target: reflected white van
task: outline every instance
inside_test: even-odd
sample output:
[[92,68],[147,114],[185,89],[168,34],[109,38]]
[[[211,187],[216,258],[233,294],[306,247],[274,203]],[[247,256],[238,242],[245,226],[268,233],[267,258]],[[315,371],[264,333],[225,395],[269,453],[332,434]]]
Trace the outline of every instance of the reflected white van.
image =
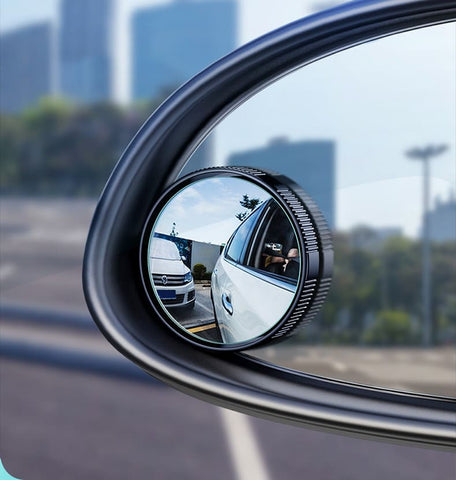
[[195,288],[193,278],[190,270],[184,263],[175,242],[153,236],[149,250],[149,272],[151,272],[152,280],[158,295],[161,301],[167,308],[182,307],[193,308],[195,304]]

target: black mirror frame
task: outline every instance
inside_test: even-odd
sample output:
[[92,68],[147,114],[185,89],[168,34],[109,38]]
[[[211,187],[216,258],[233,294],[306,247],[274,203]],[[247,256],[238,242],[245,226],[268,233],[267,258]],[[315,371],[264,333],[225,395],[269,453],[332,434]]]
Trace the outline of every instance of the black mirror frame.
[[84,261],[83,282],[86,299],[92,316],[107,339],[122,353],[150,374],[184,392],[215,404],[271,420],[358,435],[444,448],[455,447],[455,399],[400,392],[327,379],[286,369],[237,353],[208,353],[183,342],[160,322],[151,322],[148,303],[144,296],[137,260],[141,233],[150,210],[163,190],[174,182],[189,156],[223,117],[260,90],[295,69],[350,47],[389,35],[456,20],[456,2],[452,0],[369,0],[351,2],[334,9],[308,17],[279,29],[240,48],[209,67],[187,83],[166,100],[147,121],[127,148],[114,170],[98,203],[88,237]]
[[[164,192],[150,212],[141,236],[139,264],[145,292],[153,310],[151,316],[162,320],[177,335],[196,346],[213,351],[240,351],[283,340],[302,324],[310,321],[318,313],[324,302],[331,283],[333,263],[333,252],[331,235],[325,219],[314,201],[296,184],[285,176],[252,168],[231,166],[207,168],[193,172],[180,179]],[[153,225],[165,206],[173,196],[195,182],[204,179],[226,177],[242,179],[255,185],[271,196],[283,211],[295,232],[297,245],[303,260],[293,299],[281,318],[263,334],[236,344],[216,344],[193,335],[170,318],[170,314],[159,302],[152,286],[148,265],[148,242],[151,237]]]

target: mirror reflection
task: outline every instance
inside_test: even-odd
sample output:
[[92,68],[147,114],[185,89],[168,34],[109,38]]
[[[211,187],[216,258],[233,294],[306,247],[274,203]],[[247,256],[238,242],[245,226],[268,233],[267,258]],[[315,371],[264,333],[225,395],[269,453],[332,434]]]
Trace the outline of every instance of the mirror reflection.
[[[456,162],[455,158],[456,80],[455,23],[399,34],[347,50],[305,67],[283,78],[253,97],[221,122],[210,136],[216,148],[209,165],[242,165],[263,169],[275,169],[297,182],[319,205],[332,230],[334,247],[334,272],[330,291],[319,316],[285,342],[257,350],[253,354],[274,363],[308,373],[382,387],[456,397]],[[194,165],[191,158],[186,171]]]
[[154,292],[170,318],[187,331],[199,338],[216,343],[234,344],[250,341],[266,333],[282,319],[294,298],[301,267],[301,256],[295,231],[286,213],[274,198],[262,188],[247,180],[226,176],[198,180],[182,189],[168,202],[159,215],[153,227],[148,248],[148,269]]

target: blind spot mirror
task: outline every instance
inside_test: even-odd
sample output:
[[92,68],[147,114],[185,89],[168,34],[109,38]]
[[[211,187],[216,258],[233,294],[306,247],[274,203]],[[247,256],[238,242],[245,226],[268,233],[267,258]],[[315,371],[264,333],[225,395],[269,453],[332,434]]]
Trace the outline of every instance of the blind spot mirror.
[[231,167],[207,169],[190,174],[167,189],[152,210],[146,223],[141,242],[141,264],[142,280],[152,307],[161,319],[182,338],[207,349],[241,350],[278,339],[292,332],[304,319],[309,320],[317,313],[329,288],[332,266],[332,248],[329,230],[323,217],[316,205],[298,186],[285,177],[249,168]]

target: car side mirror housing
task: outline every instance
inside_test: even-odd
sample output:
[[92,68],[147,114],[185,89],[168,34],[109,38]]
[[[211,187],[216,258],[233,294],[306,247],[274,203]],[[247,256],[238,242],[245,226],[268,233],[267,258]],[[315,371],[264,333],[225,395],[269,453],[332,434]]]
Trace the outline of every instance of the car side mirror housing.
[[[140,250],[140,262],[143,285],[155,316],[159,318],[179,337],[202,348],[215,351],[238,351],[279,340],[295,331],[299,324],[314,317],[323,303],[331,281],[333,252],[330,232],[322,214],[310,197],[291,180],[279,175],[245,167],[219,168],[198,171],[184,177],[165,191],[152,209],[142,235]],[[191,264],[208,267],[213,274],[205,279],[206,285],[187,283],[174,260],[178,246],[183,244],[191,253]],[[182,236],[175,235],[176,215],[185,203],[184,228]],[[242,198],[250,198],[249,211],[238,213]],[[205,204],[208,210],[204,218],[198,215]],[[276,239],[284,243],[273,242],[265,243],[265,239]],[[207,254],[209,249],[217,254],[211,258]],[[286,255],[281,252],[286,246]]]
[[[275,186],[260,181],[264,172],[239,169],[230,172],[265,188],[275,200],[281,198],[280,208],[287,204],[286,217],[295,230],[297,245],[289,245],[287,253],[284,239],[261,238],[259,256],[282,257],[294,262],[299,258],[298,283],[309,277],[318,286],[322,297],[310,291],[309,303],[284,314],[266,330],[241,341],[219,342],[215,349],[208,339],[183,329],[165,303],[177,300],[177,293],[158,293],[177,289],[165,288],[188,273],[188,268],[182,265],[185,256],[175,248],[176,265],[161,271],[151,260],[155,233],[169,235],[171,231],[154,231],[155,223],[163,211],[163,200],[181,191],[188,178],[176,182],[180,172],[191,154],[224,116],[266,86],[289,72],[340,51],[384,36],[456,20],[456,6],[453,0],[426,1],[422,0],[351,2],[323,13],[314,15],[288,25],[240,48],[209,67],[172,94],[146,122],[127,148],[113,171],[97,205],[86,245],[83,276],[84,293],[91,314],[101,331],[112,345],[149,374],[186,393],[221,406],[276,421],[358,435],[444,448],[455,447],[454,399],[393,391],[322,378],[276,366],[235,351],[265,341],[284,336],[312,309],[316,311],[321,305],[331,274],[331,252],[330,239],[316,210],[298,213],[311,218],[309,229],[316,231],[316,253],[310,253],[303,236],[298,236],[299,227],[294,210],[309,206],[306,198],[296,194],[295,188],[272,175],[270,180]],[[236,300],[232,291],[220,289],[217,301],[228,317],[235,315]],[[190,282],[213,282],[222,270],[214,264],[213,270]],[[295,299],[304,300],[300,285]],[[229,240],[226,246],[216,245],[228,253]]]

